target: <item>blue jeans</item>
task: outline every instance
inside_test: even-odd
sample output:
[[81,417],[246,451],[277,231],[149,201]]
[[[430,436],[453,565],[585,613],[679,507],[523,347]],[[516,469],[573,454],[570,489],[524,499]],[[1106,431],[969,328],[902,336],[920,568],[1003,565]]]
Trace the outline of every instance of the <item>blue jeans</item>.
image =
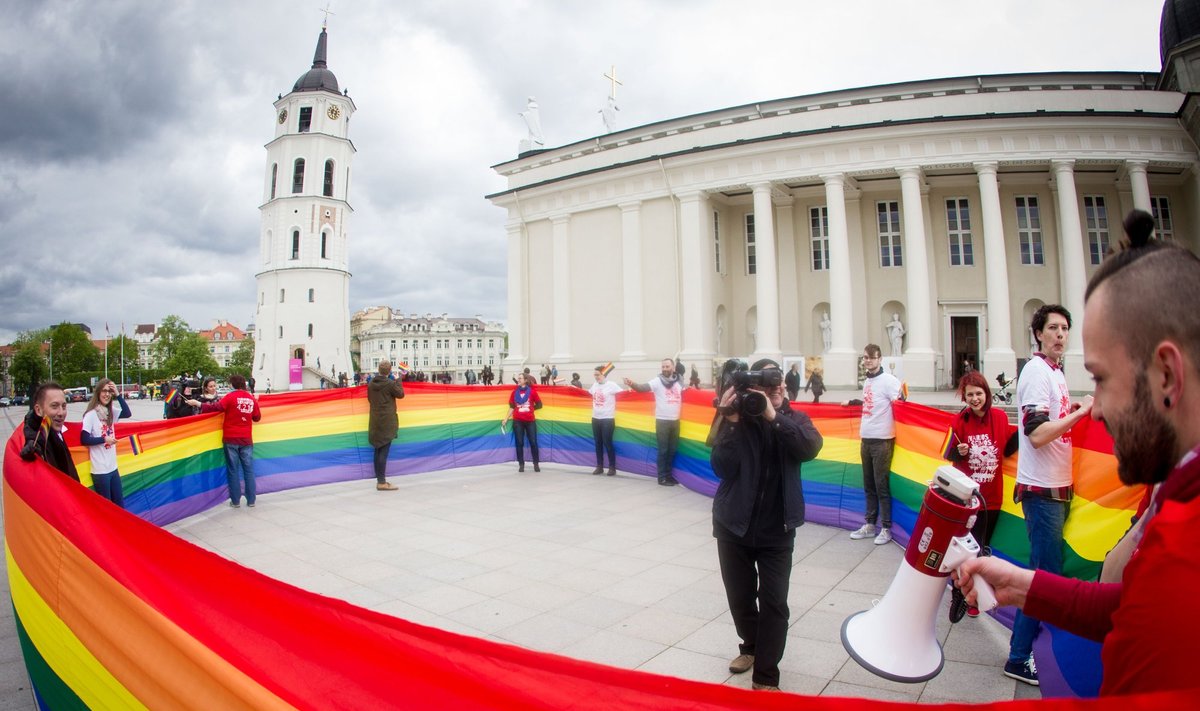
[[[1062,574],[1063,565],[1063,530],[1069,510],[1069,503],[1038,496],[1030,495],[1021,500],[1030,544],[1030,569]],[[1030,658],[1032,651],[1032,644],[1039,630],[1040,622],[1018,610],[1014,622],[1010,645],[1009,662],[1021,663]]]
[[93,474],[93,487],[96,492],[104,498],[112,502],[118,506],[124,508],[123,494],[123,490],[119,472],[116,470],[105,474]]
[[674,420],[656,419],[657,469],[657,475],[660,480],[672,477],[673,462],[678,445],[680,434],[680,420]]
[[245,496],[248,504],[253,505],[256,499],[256,489],[253,465],[253,445],[224,444],[227,467],[227,477],[230,499],[233,504],[240,504],[242,493],[242,479],[245,484]]

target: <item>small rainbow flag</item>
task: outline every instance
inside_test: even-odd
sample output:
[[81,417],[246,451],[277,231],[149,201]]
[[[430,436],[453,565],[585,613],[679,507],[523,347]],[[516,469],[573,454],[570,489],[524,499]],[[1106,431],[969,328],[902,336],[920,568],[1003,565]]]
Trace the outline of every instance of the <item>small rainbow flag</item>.
[[48,443],[49,440],[50,433],[52,426],[51,421],[49,417],[43,417],[41,425],[41,429],[42,435]]
[[946,434],[941,447],[942,455],[943,459],[950,460],[952,452],[956,451],[959,441],[953,430],[953,426],[947,428]]
[[134,434],[126,437],[129,443],[130,448],[134,455],[140,455],[144,450],[140,437],[140,434]]
[[179,391],[177,387],[171,387],[164,399],[164,403],[171,403],[175,398]]
[[901,399],[907,400],[909,396],[909,390],[908,385],[906,381],[901,381]]
[[403,374],[407,374],[411,370],[406,362],[396,362],[395,367]]
[[607,362],[601,367],[600,371],[603,376],[607,377],[615,368],[612,362]]

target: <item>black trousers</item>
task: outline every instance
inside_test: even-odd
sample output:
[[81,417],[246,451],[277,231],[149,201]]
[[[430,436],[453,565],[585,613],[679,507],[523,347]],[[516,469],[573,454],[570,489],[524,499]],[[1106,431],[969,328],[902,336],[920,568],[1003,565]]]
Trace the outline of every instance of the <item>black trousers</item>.
[[615,446],[614,442],[615,422],[614,418],[601,419],[593,418],[591,421],[596,453],[597,467],[604,468],[604,453],[607,452],[610,467],[615,469]]
[[757,548],[718,539],[717,546],[721,574],[736,631],[742,641],[739,648],[741,654],[755,655],[752,682],[778,687],[780,677],[779,664],[784,652],[790,611],[787,602],[793,552],[792,548]]
[[374,448],[374,455],[373,459],[375,475],[378,483],[386,483],[386,467],[391,445],[390,441],[387,444]]
[[537,420],[525,421],[512,419],[516,453],[518,462],[522,467],[525,463],[524,450],[525,441],[528,437],[532,457],[532,461],[535,465],[539,464],[539,451],[537,437]]
[[657,477],[661,479],[672,476],[672,467],[680,436],[680,420],[672,420],[656,419],[657,467]]

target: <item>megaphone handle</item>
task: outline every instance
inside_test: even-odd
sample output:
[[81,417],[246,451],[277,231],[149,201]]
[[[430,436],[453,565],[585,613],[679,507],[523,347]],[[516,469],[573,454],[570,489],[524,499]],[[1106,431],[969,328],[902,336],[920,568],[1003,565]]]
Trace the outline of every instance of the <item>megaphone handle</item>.
[[993,588],[980,574],[977,573],[972,576],[973,587],[976,593],[976,606],[980,611],[985,612],[995,609],[998,605]]

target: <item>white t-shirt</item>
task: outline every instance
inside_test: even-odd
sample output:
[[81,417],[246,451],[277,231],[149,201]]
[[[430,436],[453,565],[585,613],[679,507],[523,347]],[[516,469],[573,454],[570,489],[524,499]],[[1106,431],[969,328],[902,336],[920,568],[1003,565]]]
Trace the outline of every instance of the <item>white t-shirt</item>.
[[666,420],[680,420],[682,397],[682,386],[680,380],[676,379],[670,387],[664,386],[661,375],[652,379],[648,384],[655,397],[655,418]]
[[860,425],[860,437],[874,439],[895,439],[895,426],[893,412],[893,402],[901,396],[901,382],[894,376],[884,371],[876,376],[866,378],[863,388],[863,401]]
[[1029,412],[1045,413],[1051,421],[1064,418],[1070,411],[1071,403],[1065,375],[1061,369],[1051,366],[1043,357],[1035,356],[1026,363],[1019,376],[1017,386],[1019,449],[1017,482],[1044,487],[1064,487],[1072,484],[1072,447],[1070,432],[1036,449],[1024,431],[1024,422]]
[[622,387],[607,379],[604,383],[594,382],[589,390],[592,397],[593,408],[592,415],[593,419],[611,419],[615,418],[616,400],[616,394],[623,391]]
[[[116,445],[101,444],[88,446],[92,474],[106,474],[117,470]],[[88,411],[84,416],[82,422],[82,430],[96,437],[115,437],[115,429],[113,423],[103,421],[110,415],[107,408],[100,407]],[[114,417],[118,415],[120,411],[112,413]]]

